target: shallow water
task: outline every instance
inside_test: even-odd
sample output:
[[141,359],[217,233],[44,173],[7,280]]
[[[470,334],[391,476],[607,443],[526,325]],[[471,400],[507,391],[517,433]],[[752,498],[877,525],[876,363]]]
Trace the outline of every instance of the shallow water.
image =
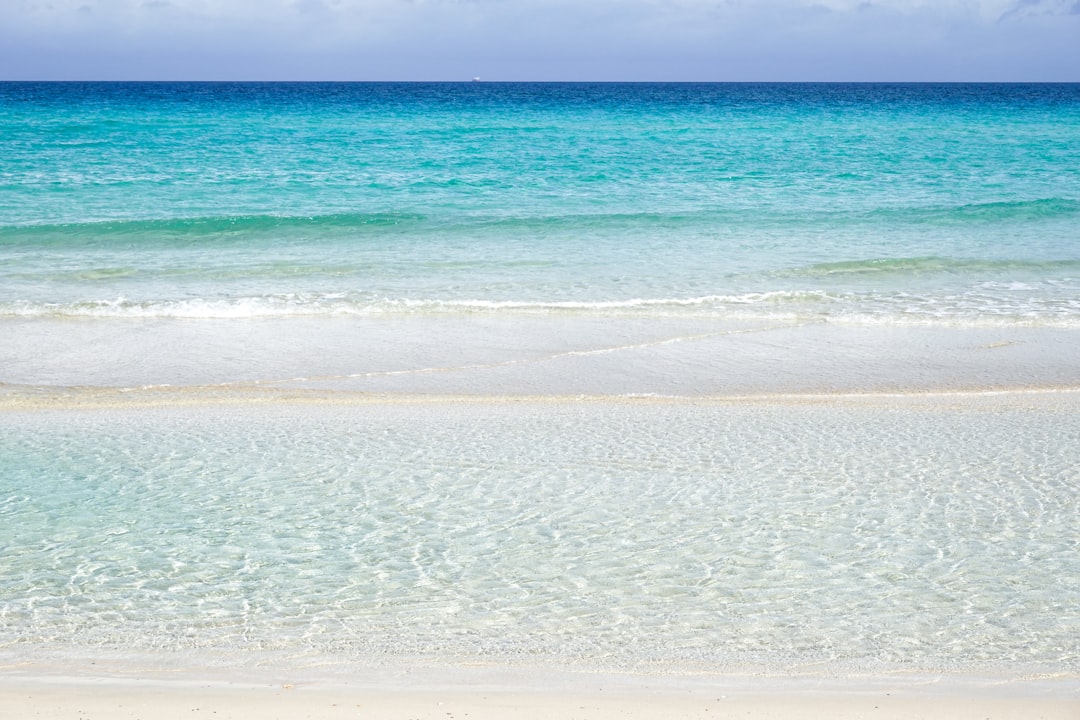
[[3,478],[0,645],[5,656],[165,653],[241,669],[271,656],[290,668],[405,662],[526,665],[597,670],[816,672],[1035,672],[1080,671],[1080,629],[1074,608],[1080,574],[1076,490],[1080,431],[1075,397],[1062,395],[772,403],[598,402],[486,402],[4,413],[0,449]]

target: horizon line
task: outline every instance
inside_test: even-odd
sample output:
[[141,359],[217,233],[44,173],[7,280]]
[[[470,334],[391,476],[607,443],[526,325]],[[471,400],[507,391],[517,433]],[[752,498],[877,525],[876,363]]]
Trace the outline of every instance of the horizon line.
[[816,85],[835,84],[860,85],[1080,85],[1080,79],[1076,80],[626,80],[582,80],[548,79],[541,80],[505,79],[485,80],[478,77],[457,79],[197,79],[127,79],[105,78],[56,78],[48,79],[0,78],[0,83],[104,83],[127,84],[145,83],[264,84],[502,84],[625,84],[746,85]]

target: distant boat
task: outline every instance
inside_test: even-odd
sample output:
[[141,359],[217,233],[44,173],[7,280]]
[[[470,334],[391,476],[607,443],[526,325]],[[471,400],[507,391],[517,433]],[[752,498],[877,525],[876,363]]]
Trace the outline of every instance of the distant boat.
[[472,78],[472,82],[478,82],[482,79],[478,76],[476,76]]

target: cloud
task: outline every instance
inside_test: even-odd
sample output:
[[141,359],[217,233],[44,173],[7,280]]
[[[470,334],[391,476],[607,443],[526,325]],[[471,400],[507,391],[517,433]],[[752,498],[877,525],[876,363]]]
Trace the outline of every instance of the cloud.
[[236,79],[462,79],[478,74],[491,79],[857,80],[1080,79],[1079,0],[151,0],[7,0],[0,4],[0,77],[68,77]]
[[999,21],[1037,17],[1049,17],[1075,15],[1080,9],[1080,3],[1073,0],[1014,0],[1000,14]]

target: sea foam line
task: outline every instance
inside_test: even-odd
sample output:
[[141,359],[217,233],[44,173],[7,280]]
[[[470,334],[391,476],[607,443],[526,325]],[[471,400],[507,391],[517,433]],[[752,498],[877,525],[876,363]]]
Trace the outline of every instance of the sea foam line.
[[38,318],[56,317],[117,318],[234,319],[273,317],[353,315],[364,316],[403,313],[488,312],[504,310],[526,312],[632,310],[640,308],[695,307],[710,305],[741,305],[809,301],[827,302],[840,299],[822,291],[797,291],[778,290],[735,294],[718,294],[681,298],[639,298],[589,301],[581,300],[546,301],[464,299],[409,299],[379,298],[341,293],[272,295],[222,299],[136,301],[121,297],[109,300],[92,300],[63,303],[18,301],[0,303],[0,316]]
[[[776,290],[680,297],[638,298],[607,300],[555,300],[433,299],[388,298],[360,292],[296,293],[228,298],[183,300],[131,300],[124,298],[57,303],[21,300],[0,302],[0,318],[45,319],[171,319],[222,320],[439,315],[505,315],[548,316],[597,314],[705,316],[764,321],[798,321],[808,319],[852,325],[943,326],[1025,326],[1080,327],[1080,305],[1066,288],[1049,297],[993,297],[984,292],[925,297],[898,291],[884,294],[814,290]],[[1022,286],[1013,290],[1029,290]]]

